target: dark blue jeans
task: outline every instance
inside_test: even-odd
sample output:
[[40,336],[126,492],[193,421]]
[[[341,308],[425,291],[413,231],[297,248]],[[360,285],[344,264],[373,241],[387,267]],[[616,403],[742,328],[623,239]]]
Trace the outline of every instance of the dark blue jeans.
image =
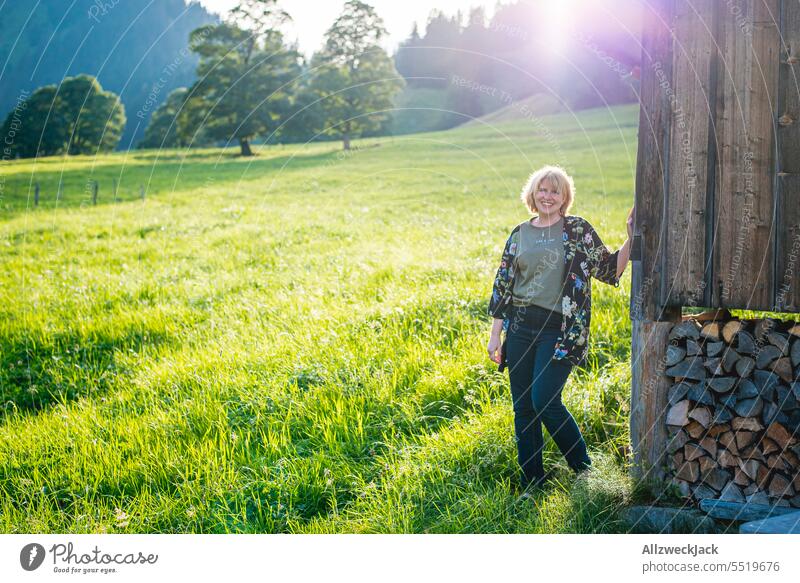
[[533,306],[527,306],[523,308],[512,308],[507,335],[507,357],[514,413],[515,435],[518,452],[518,461],[527,482],[544,476],[542,422],[573,470],[579,471],[591,465],[585,442],[574,419],[561,401],[561,392],[572,369],[572,364],[565,360],[553,360],[555,344],[560,334],[561,314]]

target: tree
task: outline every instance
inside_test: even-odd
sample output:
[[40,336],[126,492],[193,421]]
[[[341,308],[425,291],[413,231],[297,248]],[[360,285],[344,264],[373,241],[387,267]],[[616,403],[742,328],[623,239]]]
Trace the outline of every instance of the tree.
[[137,144],[137,148],[166,148],[185,147],[190,145],[199,146],[210,145],[213,141],[206,137],[202,129],[197,135],[193,135],[186,127],[180,123],[180,115],[186,111],[185,102],[189,91],[185,86],[171,91],[167,98],[152,114],[142,140]]
[[6,139],[2,145],[5,151],[6,157],[20,157],[24,158],[56,154],[66,141],[66,129],[63,124],[53,123],[47,118],[53,109],[53,103],[58,87],[54,85],[47,85],[36,90],[27,98],[20,101],[14,109],[7,116],[2,127],[2,134]]
[[197,72],[198,79],[192,86],[179,120],[179,133],[195,136],[202,129],[212,139],[239,142],[242,156],[254,155],[249,144],[252,139],[275,130],[290,111],[293,91],[291,85],[300,72],[299,55],[296,47],[286,47],[282,34],[277,28],[290,17],[277,6],[277,0],[245,0],[232,11],[230,21],[217,25],[208,25],[194,30],[190,36],[190,48],[200,56]]
[[308,142],[318,137],[320,132],[324,127],[324,121],[321,116],[321,108],[317,106],[316,97],[310,85],[310,64],[304,63],[301,75],[293,86],[295,88],[290,115],[283,119],[279,132],[269,138],[270,143],[280,142]]
[[59,98],[58,110],[69,134],[67,146],[69,155],[92,154],[98,151],[112,151],[119,141],[126,121],[124,107],[116,94],[107,91],[103,91],[99,83],[94,77],[87,75],[80,75],[67,79],[63,82],[59,91]]
[[419,77],[421,72],[424,73],[423,63],[419,61],[417,52],[422,43],[418,30],[418,25],[414,22],[411,34],[405,41],[401,42],[395,55],[395,66],[397,70],[406,80],[409,86],[425,86],[425,80],[415,78]]
[[29,97],[37,88],[52,84],[58,85],[66,75],[94,72],[104,89],[118,94],[130,118],[118,143],[126,147],[142,138],[146,123],[156,106],[176,87],[191,85],[195,78],[197,56],[188,52],[187,41],[190,31],[202,25],[219,21],[218,15],[209,13],[200,3],[183,0],[69,0],[43,0],[36,2],[0,2],[0,61],[3,73],[0,82],[0,125],[6,112],[14,107],[19,96]]
[[126,121],[124,107],[117,95],[109,91],[104,91],[96,79],[89,75],[82,74],[75,77],[66,77],[59,86],[49,85],[40,88],[8,115],[3,125],[4,135],[8,135],[8,128],[17,128],[11,145],[12,155],[23,157],[31,157],[64,154],[73,155],[112,151],[120,140]]
[[426,25],[425,35],[423,39],[424,49],[416,53],[424,64],[424,69],[427,75],[442,79],[439,86],[446,87],[450,84],[450,80],[459,58],[459,53],[453,50],[459,47],[461,31],[460,15],[449,17],[440,11],[433,11],[430,16]]
[[341,138],[344,150],[350,150],[350,139],[378,130],[389,121],[394,95],[404,87],[404,82],[387,53],[379,44],[381,38],[387,34],[381,19],[372,7],[358,0],[349,0],[344,6],[341,14],[327,31],[324,48],[312,57],[312,91],[320,100],[320,107],[325,124],[324,133]]

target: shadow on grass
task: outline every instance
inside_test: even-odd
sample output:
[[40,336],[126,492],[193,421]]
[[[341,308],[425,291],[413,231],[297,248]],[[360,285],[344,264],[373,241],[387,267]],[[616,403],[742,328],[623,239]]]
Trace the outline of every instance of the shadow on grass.
[[59,402],[73,401],[81,397],[102,394],[107,390],[114,378],[126,372],[117,364],[117,355],[121,352],[139,353],[146,347],[177,346],[177,341],[164,332],[138,328],[125,330],[120,335],[94,334],[89,338],[75,332],[63,333],[47,338],[45,343],[38,338],[0,338],[0,399],[4,410],[38,411]]

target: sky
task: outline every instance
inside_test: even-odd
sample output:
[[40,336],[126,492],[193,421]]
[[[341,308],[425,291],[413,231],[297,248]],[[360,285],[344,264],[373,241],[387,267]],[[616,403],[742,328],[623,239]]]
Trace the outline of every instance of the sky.
[[[392,53],[399,43],[408,37],[416,20],[422,35],[430,12],[434,7],[449,15],[454,15],[460,8],[465,20],[471,6],[486,6],[487,17],[492,15],[495,1],[477,0],[438,0],[434,3],[422,0],[367,0],[383,20],[389,35],[384,41],[384,47]],[[321,47],[325,32],[339,15],[345,0],[283,0],[279,5],[291,15],[293,22],[285,30],[288,41],[298,40],[300,51],[309,56]],[[238,0],[199,0],[199,2],[211,12],[221,14],[229,10],[237,4]]]

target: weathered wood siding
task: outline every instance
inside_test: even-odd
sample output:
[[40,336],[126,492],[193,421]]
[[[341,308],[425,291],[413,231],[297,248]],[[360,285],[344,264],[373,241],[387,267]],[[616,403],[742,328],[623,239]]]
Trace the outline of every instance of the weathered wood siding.
[[665,271],[666,285],[661,299],[672,305],[703,305],[702,296],[705,286],[705,254],[708,234],[706,227],[709,149],[711,130],[709,121],[713,111],[712,76],[717,57],[713,29],[716,0],[701,0],[689,2],[679,1],[675,3],[673,26],[672,59],[674,102],[671,130],[667,211],[666,215],[667,227],[665,257]]
[[724,6],[719,11],[717,80],[719,91],[716,107],[718,158],[714,196],[717,212],[715,225],[713,305],[736,307],[758,306],[762,309],[771,309],[775,230],[773,184],[775,173],[774,122],[776,109],[778,61],[780,39],[777,19],[779,0],[762,0],[755,2],[740,0]]
[[778,162],[776,185],[777,199],[777,224],[775,298],[776,310],[791,312],[800,312],[800,2],[784,0],[781,4],[780,20],[782,41],[779,56],[778,119],[777,130]]
[[662,251],[666,245],[664,220],[668,173],[669,141],[671,121],[672,45],[670,26],[673,0],[663,0],[643,7],[642,52],[637,164],[636,170],[634,244],[632,251],[632,279],[631,316],[633,320],[662,320],[661,303],[663,282]]
[[696,306],[797,312],[800,305],[800,39],[800,2],[785,0],[733,0],[724,3],[711,0],[661,0],[645,6],[639,141],[636,188],[637,234],[641,254],[634,266],[634,292],[631,302],[631,317],[657,320],[674,319],[674,307]]

